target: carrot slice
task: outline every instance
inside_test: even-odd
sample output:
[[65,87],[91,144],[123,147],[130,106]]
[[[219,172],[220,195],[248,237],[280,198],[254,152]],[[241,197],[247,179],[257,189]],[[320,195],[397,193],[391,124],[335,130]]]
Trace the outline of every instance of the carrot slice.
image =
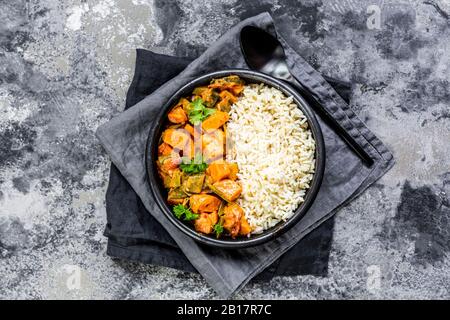
[[219,161],[221,162],[214,162],[209,165],[206,171],[206,174],[210,176],[212,179],[212,183],[218,182],[219,181],[230,176],[231,172],[231,169],[229,164],[224,162]]
[[204,120],[202,124],[202,128],[207,131],[212,130],[218,129],[219,128],[228,121],[229,117],[228,113],[221,111],[216,111],[216,112]]
[[237,182],[230,179],[226,179],[220,181],[213,184],[211,190],[222,198],[228,202],[231,202],[237,199],[240,195],[242,191],[242,189],[241,185]]

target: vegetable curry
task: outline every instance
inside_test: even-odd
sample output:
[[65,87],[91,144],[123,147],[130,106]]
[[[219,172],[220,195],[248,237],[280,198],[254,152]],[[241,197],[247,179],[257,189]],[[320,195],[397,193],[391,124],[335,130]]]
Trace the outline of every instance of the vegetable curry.
[[172,206],[173,214],[179,219],[192,223],[197,232],[205,234],[214,234],[218,237],[225,236],[235,237],[249,235],[252,230],[246,218],[243,209],[235,202],[241,194],[242,188],[238,180],[238,164],[225,161],[226,128],[231,105],[236,102],[244,87],[244,81],[237,76],[231,75],[226,77],[212,80],[209,85],[201,86],[194,89],[191,96],[182,98],[175,104],[167,114],[168,122],[162,133],[158,149],[157,169],[164,185],[168,191],[167,202]]

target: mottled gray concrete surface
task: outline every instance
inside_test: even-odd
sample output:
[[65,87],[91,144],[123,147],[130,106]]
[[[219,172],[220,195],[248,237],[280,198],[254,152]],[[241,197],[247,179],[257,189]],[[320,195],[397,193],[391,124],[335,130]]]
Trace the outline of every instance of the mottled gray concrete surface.
[[[250,283],[235,298],[364,298],[449,298],[450,270],[450,114],[449,110],[450,90],[450,4],[449,0],[433,1],[286,1],[110,0],[86,1],[20,0],[16,1],[0,0],[0,241],[0,298],[90,298],[107,299],[130,298],[215,298],[215,294],[200,277],[168,269],[112,260],[104,254],[106,241],[102,234],[105,222],[104,198],[110,163],[94,136],[95,129],[123,109],[126,91],[133,73],[134,48],[141,47],[168,54],[196,56],[231,26],[241,19],[266,10],[271,12],[281,33],[317,68],[328,75],[349,79],[355,83],[353,106],[358,113],[394,153],[398,163],[391,171],[354,202],[340,211],[337,217],[328,278],[308,276],[276,278],[270,282]],[[378,4],[381,10],[380,29],[368,29],[366,22],[369,15],[366,10],[370,4]],[[78,284],[71,276],[78,273],[71,266],[81,267],[81,280]],[[379,288],[376,279],[379,269],[380,279]]]

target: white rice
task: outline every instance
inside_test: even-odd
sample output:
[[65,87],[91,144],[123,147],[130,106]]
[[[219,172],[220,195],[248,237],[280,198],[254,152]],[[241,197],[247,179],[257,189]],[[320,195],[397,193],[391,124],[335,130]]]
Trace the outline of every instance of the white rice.
[[252,84],[246,86],[241,97],[231,108],[229,121],[227,125],[228,135],[227,156],[228,160],[238,163],[240,171],[238,175],[243,189],[242,194],[238,201],[245,213],[254,233],[259,233],[291,217],[298,206],[304,201],[304,197],[314,174],[315,164],[314,156],[315,152],[315,143],[308,125],[306,117],[293,101],[292,97],[286,97],[280,90],[261,84]]

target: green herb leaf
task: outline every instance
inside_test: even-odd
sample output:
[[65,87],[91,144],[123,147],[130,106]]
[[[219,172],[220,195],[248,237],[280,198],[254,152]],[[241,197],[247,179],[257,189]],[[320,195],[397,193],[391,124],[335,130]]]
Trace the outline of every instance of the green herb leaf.
[[196,98],[195,100],[191,102],[191,107],[192,105],[191,111],[201,111],[206,107],[203,104],[203,100],[200,98]]
[[192,124],[197,125],[201,123],[203,121],[208,117],[216,112],[216,110],[211,108],[207,108],[203,103],[203,100],[200,98],[196,98],[195,100],[190,103],[191,110],[190,111],[188,117],[189,115],[189,120]]
[[221,223],[220,222],[216,224],[215,224],[213,228],[213,230],[216,234],[216,237],[219,238],[221,234],[222,234],[224,229]]
[[204,172],[207,168],[208,165],[200,154],[197,154],[193,160],[192,161],[188,158],[183,157],[183,161],[180,165],[180,169],[184,172],[190,174],[196,174]]
[[175,215],[178,219],[181,219],[184,215],[184,220],[187,221],[189,221],[197,219],[200,216],[197,214],[192,213],[188,208],[187,208],[181,204],[180,204],[173,206],[173,211]]
[[186,208],[181,204],[180,204],[173,206],[173,212],[178,219],[182,219],[181,218],[185,212]]
[[203,110],[203,114],[205,117],[206,118],[215,113],[217,111],[214,109],[210,108],[206,108]]
[[196,125],[200,124],[203,120],[203,116],[201,112],[194,111],[189,114],[189,120],[192,124]]
[[185,216],[184,220],[187,221],[189,221],[197,219],[200,216],[197,214],[195,214],[191,212],[191,211],[187,209],[185,212]]

